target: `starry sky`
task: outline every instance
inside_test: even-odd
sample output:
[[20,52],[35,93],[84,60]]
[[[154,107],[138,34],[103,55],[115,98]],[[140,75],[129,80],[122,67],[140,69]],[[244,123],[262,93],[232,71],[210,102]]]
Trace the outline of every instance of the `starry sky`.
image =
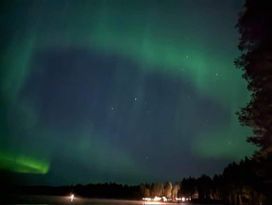
[[243,4],[243,0],[168,0],[85,0],[51,0],[15,0],[1,3],[0,22],[1,29],[0,110],[0,169],[26,177],[26,183],[35,183],[56,185],[78,183],[117,182],[130,184],[155,181],[180,180],[184,177],[220,173],[228,163],[239,160],[253,152],[254,148],[245,141],[251,131],[240,126],[235,113],[248,102],[250,94],[239,70],[234,67],[233,60],[240,55],[237,47],[239,36],[234,27]]

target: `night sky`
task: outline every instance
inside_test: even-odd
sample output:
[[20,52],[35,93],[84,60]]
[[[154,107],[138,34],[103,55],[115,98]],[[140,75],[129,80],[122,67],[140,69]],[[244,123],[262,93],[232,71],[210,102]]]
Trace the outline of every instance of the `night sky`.
[[27,183],[53,184],[90,183],[102,182],[135,183],[156,181],[179,180],[187,176],[220,173],[226,165],[234,160],[239,160],[253,152],[254,148],[245,141],[250,131],[240,126],[235,113],[249,101],[249,93],[239,70],[234,67],[233,60],[240,55],[237,46],[239,38],[235,25],[244,1],[230,0],[175,0],[127,0],[51,1],[47,0],[25,1],[19,0],[1,3],[0,15],[1,29],[1,60],[0,81],[1,85],[0,128],[0,169],[27,176]]

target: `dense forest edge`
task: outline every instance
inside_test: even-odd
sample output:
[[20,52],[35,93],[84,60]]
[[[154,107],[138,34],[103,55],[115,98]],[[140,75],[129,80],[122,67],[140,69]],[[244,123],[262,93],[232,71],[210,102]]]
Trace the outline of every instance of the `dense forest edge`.
[[189,198],[191,202],[204,203],[209,203],[240,204],[269,204],[264,202],[269,199],[271,188],[270,184],[265,182],[261,176],[257,174],[261,163],[264,162],[246,158],[238,163],[233,162],[224,169],[223,173],[212,177],[205,175],[203,175],[197,178],[193,177],[184,178],[182,181],[176,182],[154,183],[149,184],[145,183],[138,185],[131,186],[113,183],[95,184],[63,186],[58,186],[54,187],[50,186],[6,186],[1,188],[7,194],[30,195],[46,195],[67,196],[72,193],[78,196],[89,198],[127,199],[131,199],[140,200],[144,197],[149,197],[153,198],[156,196],[165,196],[170,199],[177,197],[184,197]]

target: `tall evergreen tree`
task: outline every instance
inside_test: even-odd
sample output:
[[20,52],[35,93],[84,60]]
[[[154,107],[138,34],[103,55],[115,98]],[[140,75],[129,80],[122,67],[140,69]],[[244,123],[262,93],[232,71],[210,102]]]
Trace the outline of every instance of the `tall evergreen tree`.
[[239,48],[243,54],[235,61],[238,68],[242,69],[244,73],[243,77],[248,81],[248,88],[251,92],[251,99],[247,106],[238,113],[240,121],[243,125],[251,127],[253,130],[253,135],[247,139],[258,146],[263,150],[268,149],[272,144],[272,5],[270,0],[246,0],[243,11],[241,13],[237,27],[240,33],[240,39]]
[[266,200],[263,204],[272,204],[272,119],[272,5],[270,0],[246,0],[245,5],[237,25],[240,33],[240,39],[239,48],[242,53],[236,62],[237,67],[243,70],[244,76],[248,83],[248,88],[251,92],[251,99],[247,106],[238,113],[240,122],[244,125],[251,127],[253,131],[253,135],[248,138],[248,141],[259,146],[260,150],[254,159],[258,162],[255,167],[257,176],[261,179],[261,184],[262,192],[265,196]]

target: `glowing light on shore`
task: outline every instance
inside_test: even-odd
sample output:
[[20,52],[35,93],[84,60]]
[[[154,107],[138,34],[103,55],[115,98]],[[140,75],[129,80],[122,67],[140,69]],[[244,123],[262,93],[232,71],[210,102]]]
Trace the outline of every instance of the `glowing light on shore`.
[[153,200],[154,201],[161,201],[163,199],[160,197],[155,196]]
[[154,198],[146,197],[142,198],[143,201],[158,201],[165,200],[166,199],[167,201],[166,197],[159,197],[155,196]]
[[161,197],[155,196],[154,198],[146,197],[142,198],[142,199],[144,202],[144,204],[161,204],[162,202],[163,200],[163,202],[167,201],[167,198],[165,197]]
[[70,201],[73,202],[74,198],[74,194],[71,194],[70,197]]
[[167,202],[167,199],[164,195],[162,198],[163,202]]
[[145,201],[144,204],[147,205],[158,205],[164,202],[156,201]]
[[176,197],[175,200],[178,201],[182,201],[182,198],[178,197]]

